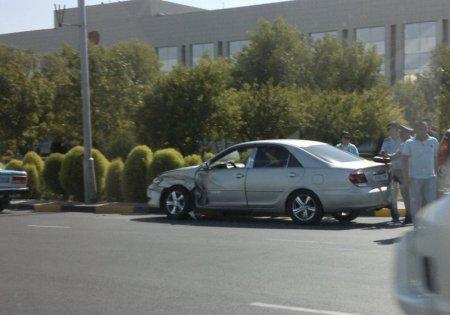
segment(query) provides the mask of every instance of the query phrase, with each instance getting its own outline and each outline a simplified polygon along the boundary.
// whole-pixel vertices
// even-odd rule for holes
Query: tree
[[[7,150],[19,151],[24,153],[30,149],[38,138],[46,134],[47,130],[46,117],[51,97],[51,90],[39,72],[35,56],[30,52],[3,45],[0,46],[0,150],[6,151]]]
[[[311,80],[310,65],[312,56],[312,52],[303,34],[294,28],[284,19],[279,19],[272,23],[266,20],[260,20],[258,29],[250,35],[251,42],[236,58],[235,68],[233,72],[237,87],[241,87],[244,83],[255,84],[265,84],[270,82],[276,85],[280,84],[287,85],[297,84],[298,85],[309,85]]]
[[[221,93],[229,87],[231,81],[230,70],[230,65],[227,61],[221,60],[213,61],[206,58],[201,61],[199,65],[193,68],[177,67],[157,82],[151,92],[147,95],[144,106],[139,112],[136,119],[138,126],[138,140],[157,149],[168,147],[173,147],[181,151],[184,155],[199,152],[204,141],[209,140],[228,138],[238,114],[233,107],[221,106],[221,102],[215,102],[215,98],[221,95]]]
[[[338,39],[327,36],[323,39],[312,43],[313,55],[310,72],[313,77],[313,83],[312,87],[321,90],[339,90],[351,92],[356,91],[361,92],[365,90],[370,89],[379,84],[382,80],[380,69],[382,62],[381,58],[374,49],[366,51],[362,42],[343,42]]]
[[[95,146],[105,151],[108,156],[113,156],[122,152],[110,154],[109,150],[113,150],[112,146],[126,134],[135,133],[135,127],[134,118],[138,110],[143,104],[143,98],[159,75],[159,63],[154,49],[146,44],[136,41],[130,41],[107,48],[100,46],[91,46],[89,50],[93,140]],[[42,64],[42,72],[54,88],[53,111],[50,130],[52,137],[71,146],[82,143],[82,123],[80,85],[79,60],[78,52],[67,46],[57,53],[45,56]],[[130,148],[136,143],[119,143],[124,147]]]
[[[450,127],[450,45],[446,44],[437,47],[433,53],[432,61],[432,65],[431,67],[434,80],[437,84],[439,88],[440,93],[436,96],[438,108],[439,118],[439,127],[442,132],[446,130]]]

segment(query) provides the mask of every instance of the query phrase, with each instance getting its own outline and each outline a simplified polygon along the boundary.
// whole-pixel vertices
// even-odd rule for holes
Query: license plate
[[[376,181],[384,181],[388,180],[388,175],[386,174],[381,174],[377,175],[374,175],[373,179]]]
[[[10,178],[8,177],[0,176],[0,184],[7,183],[11,182],[10,181]]]

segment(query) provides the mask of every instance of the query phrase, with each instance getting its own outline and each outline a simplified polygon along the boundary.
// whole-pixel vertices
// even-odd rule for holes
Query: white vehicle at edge
[[[407,233],[400,243],[397,254],[396,269],[396,281],[395,286],[397,299],[404,311],[408,314],[450,314],[450,195],[424,209],[418,216],[415,230]]]

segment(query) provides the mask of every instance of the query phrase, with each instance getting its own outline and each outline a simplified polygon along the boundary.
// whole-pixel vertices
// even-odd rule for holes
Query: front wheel
[[[340,211],[342,212],[333,213],[332,216],[337,220],[342,223],[348,223],[354,220],[359,216],[359,212],[355,211]]]
[[[323,209],[320,201],[316,195],[311,192],[307,191],[297,191],[290,196],[287,202],[287,211],[288,213],[295,223],[302,225],[313,225],[318,224],[322,220],[323,214]]]
[[[165,194],[163,202],[163,206],[169,218],[178,219],[185,219],[188,215],[192,208],[192,199],[189,191],[182,187],[173,187]]]

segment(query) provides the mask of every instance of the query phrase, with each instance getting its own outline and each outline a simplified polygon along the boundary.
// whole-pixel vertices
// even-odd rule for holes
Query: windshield
[[[356,156],[336,148],[330,145],[324,144],[322,145],[316,145],[305,148],[306,151],[323,160],[329,163],[340,162],[340,163],[360,161],[362,158]]]

